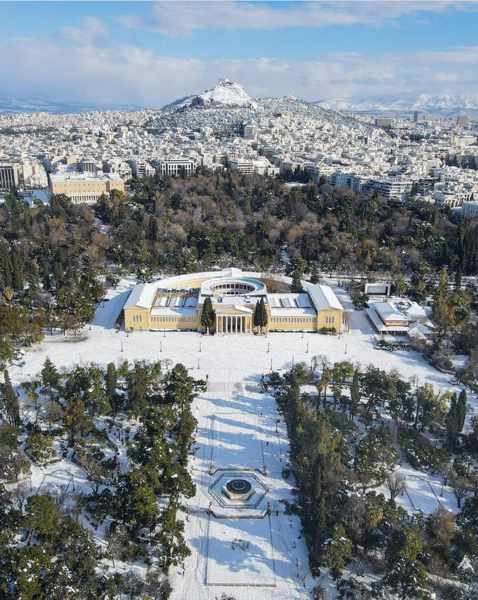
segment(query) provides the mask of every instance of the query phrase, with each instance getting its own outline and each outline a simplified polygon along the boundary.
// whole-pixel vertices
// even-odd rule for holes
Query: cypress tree
[[[9,424],[16,429],[18,429],[20,425],[20,416],[18,398],[14,390],[7,369],[4,372],[4,382],[1,391],[1,407]]]
[[[467,407],[467,400],[466,391],[462,390],[458,398],[455,393],[450,402],[450,406],[447,417],[446,422],[448,433],[453,442],[462,431],[465,422]]]
[[[204,302],[201,315],[201,324],[206,330],[209,334],[211,330],[215,324],[216,314],[213,308],[211,297],[207,296]]]
[[[461,433],[463,429],[465,423],[467,408],[467,398],[466,391],[463,389],[460,393],[456,406],[456,411],[457,433]]]
[[[268,316],[266,307],[263,296],[260,300],[256,303],[254,311],[253,320],[254,327],[258,327],[261,333],[263,332],[263,328],[267,326],[268,322]]]
[[[113,410],[113,414],[116,415],[118,411],[119,407],[119,397],[116,390],[117,388],[117,372],[114,363],[110,362],[107,366],[107,369],[105,377],[105,382],[106,394],[111,404]]]

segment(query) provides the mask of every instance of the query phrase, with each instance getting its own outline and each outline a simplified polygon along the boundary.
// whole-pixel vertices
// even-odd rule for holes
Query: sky
[[[177,98],[212,87],[220,77],[240,82],[253,97],[291,95],[310,100],[379,96],[440,95],[444,94],[478,96],[478,1],[395,0],[312,2],[242,2],[233,0],[191,1],[170,0],[153,2],[0,1],[0,97],[37,98],[55,101],[115,105],[161,106]]]

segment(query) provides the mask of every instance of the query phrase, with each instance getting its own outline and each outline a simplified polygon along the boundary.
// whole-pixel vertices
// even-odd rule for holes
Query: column
[[[245,317],[243,317],[241,318],[242,328],[242,333],[245,333]]]

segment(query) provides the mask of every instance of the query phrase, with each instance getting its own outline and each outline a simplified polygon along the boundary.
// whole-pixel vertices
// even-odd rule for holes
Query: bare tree
[[[402,495],[406,490],[406,479],[404,475],[400,473],[392,473],[394,472],[388,474],[386,481],[386,485],[389,492],[392,502],[395,502],[396,498]]]
[[[461,509],[463,499],[467,496],[469,488],[469,481],[465,478],[458,476],[454,476],[450,482],[453,488],[453,491],[458,504],[458,508]]]

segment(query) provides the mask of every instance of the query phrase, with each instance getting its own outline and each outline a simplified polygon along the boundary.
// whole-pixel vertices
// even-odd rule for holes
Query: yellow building
[[[51,194],[64,194],[74,203],[79,203],[94,204],[103,195],[109,196],[110,192],[114,190],[118,190],[124,193],[125,188],[123,180],[116,175],[110,174],[93,175],[89,173],[59,173],[55,174],[51,174],[49,186]]]
[[[333,290],[328,286],[303,282],[304,289],[303,293],[268,293],[266,281],[260,273],[242,272],[238,269],[229,269],[224,271],[183,275],[150,283],[134,286],[123,308],[125,330],[201,330],[201,314],[205,298],[210,296],[216,316],[216,334],[242,334],[254,332],[253,319],[255,304],[263,297],[268,315],[267,330],[272,331],[307,331],[334,330],[339,333],[344,327],[344,310]],[[281,277],[277,281],[290,282],[288,278]]]

